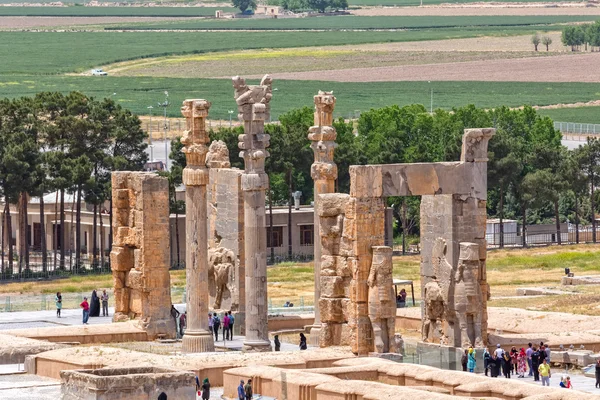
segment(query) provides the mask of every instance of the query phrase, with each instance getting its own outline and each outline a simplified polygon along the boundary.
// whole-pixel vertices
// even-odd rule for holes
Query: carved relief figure
[[[460,242],[459,262],[455,274],[454,310],[458,321],[461,333],[461,343],[463,347],[467,347],[471,346],[480,347],[484,345],[482,338],[481,326],[482,320],[481,313],[482,295],[479,280],[479,271],[480,267],[479,258],[479,245],[475,243]]]
[[[368,279],[369,291],[369,300],[368,311],[374,335],[374,343],[376,351],[380,353],[394,352],[395,344],[395,328],[396,306],[395,296],[393,287],[392,266],[392,248],[385,246],[377,246],[373,248],[373,255],[371,267]]]
[[[223,297],[223,294],[227,287],[229,276],[235,265],[235,254],[230,250],[222,247],[219,247],[209,250],[209,276],[213,276],[216,290],[215,301],[214,299],[213,309],[220,309]]]
[[[424,288],[424,303],[425,301],[424,314],[422,320],[422,337],[424,342],[434,342],[434,340],[440,340],[441,344],[447,344],[448,342],[442,326],[445,313],[445,308],[446,306],[440,285],[435,280],[426,284]]]

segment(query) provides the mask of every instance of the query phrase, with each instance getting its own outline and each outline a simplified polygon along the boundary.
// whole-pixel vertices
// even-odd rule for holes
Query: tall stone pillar
[[[244,200],[245,272],[246,320],[246,334],[243,346],[243,351],[271,351],[271,346],[268,336],[268,314],[267,291],[266,258],[265,191],[268,187],[268,177],[264,171],[265,158],[270,155],[266,149],[269,145],[269,135],[264,133],[264,123],[270,116],[270,100],[272,96],[272,81],[269,75],[265,75],[261,81],[260,85],[252,86],[246,85],[245,80],[238,76],[232,78],[234,90],[234,95],[238,108],[238,118],[244,125],[244,134],[239,136],[240,155],[244,160],[245,168],[242,177],[242,188]]]
[[[337,145],[335,141],[337,134],[335,129],[332,125],[333,119],[333,112],[336,100],[332,92],[319,91],[318,95],[314,96],[315,109],[314,118],[314,125],[309,130],[308,139],[312,141],[311,147],[314,153],[314,162],[311,167],[311,175],[314,181],[314,206],[315,210],[314,217],[314,267],[315,317],[314,324],[311,329],[309,340],[311,345],[318,346],[321,326],[320,312],[318,302],[320,297],[321,253],[320,224],[317,209],[317,204],[320,194],[334,193],[337,176],[337,166],[334,162],[334,150]]]
[[[203,99],[184,100],[181,110],[186,120],[187,128],[181,141],[185,145],[182,150],[185,154],[187,165],[183,172],[183,182],[186,186],[185,202],[186,206],[186,282],[187,304],[187,327],[182,343],[183,352],[190,353],[215,351],[212,333],[208,329],[208,303],[209,299],[208,284],[208,236],[206,226],[208,222],[207,215],[207,186],[209,179],[209,174],[205,164],[208,148],[206,144],[210,141],[205,128],[205,123],[211,103]]]

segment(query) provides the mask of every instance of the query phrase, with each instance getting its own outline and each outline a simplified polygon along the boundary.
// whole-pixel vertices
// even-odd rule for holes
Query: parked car
[[[90,71],[93,76],[106,76],[108,75],[107,72],[106,72],[101,69],[94,69]]]

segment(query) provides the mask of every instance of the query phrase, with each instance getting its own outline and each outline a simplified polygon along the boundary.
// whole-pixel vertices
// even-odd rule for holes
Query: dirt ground
[[[363,16],[497,16],[501,15],[506,16],[548,16],[555,15],[559,16],[570,15],[600,15],[600,6],[592,7],[585,7],[581,6],[582,3],[576,3],[569,6],[554,7],[542,6],[535,6],[527,7],[520,4],[515,4],[499,6],[487,3],[482,5],[475,6],[471,5],[457,5],[435,6],[413,7],[375,7],[363,8],[351,11],[352,15]]]
[[[87,25],[96,25],[114,23],[145,22],[172,21],[177,20],[193,19],[195,18],[171,17],[18,17],[14,17],[0,16],[0,30],[40,28],[55,27],[68,27],[72,28],[76,26]]]
[[[563,55],[552,57],[537,57],[484,61],[479,61],[411,66],[401,66],[345,69],[337,70],[332,69],[308,72],[282,73],[273,73],[273,78],[277,79],[352,82],[414,81],[462,81],[535,82],[600,82],[600,69],[589,67],[593,65],[600,65],[600,53],[588,53],[590,54]],[[248,78],[255,79],[261,77],[257,75]]]

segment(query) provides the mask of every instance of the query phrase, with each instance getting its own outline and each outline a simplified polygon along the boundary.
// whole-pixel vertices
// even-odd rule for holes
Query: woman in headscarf
[[[488,376],[488,370],[490,366],[490,362],[491,356],[487,347],[484,350],[483,358],[484,360],[484,364],[485,376]]]
[[[471,347],[469,347],[468,352],[468,357],[467,368],[469,372],[473,373],[475,368],[476,368],[476,354],[475,350]]]
[[[517,357],[517,372],[520,378],[524,378],[525,374],[527,370],[527,356],[524,348],[521,348],[519,353]]]
[[[203,380],[202,389],[202,400],[209,400],[210,398],[210,385],[208,377]]]
[[[100,300],[97,294],[97,290],[93,290],[91,298],[90,309],[90,317],[98,317],[100,313]]]
[[[512,360],[510,354],[511,353],[505,352],[502,358],[502,370],[505,377],[505,378],[510,379],[512,364]]]
[[[300,345],[299,343],[300,350],[306,350],[307,348],[307,343],[305,335],[302,333],[300,333]]]
[[[498,377],[500,369],[500,366],[502,362],[497,356],[495,352],[494,353],[493,352],[489,361],[490,375],[492,377]]]

